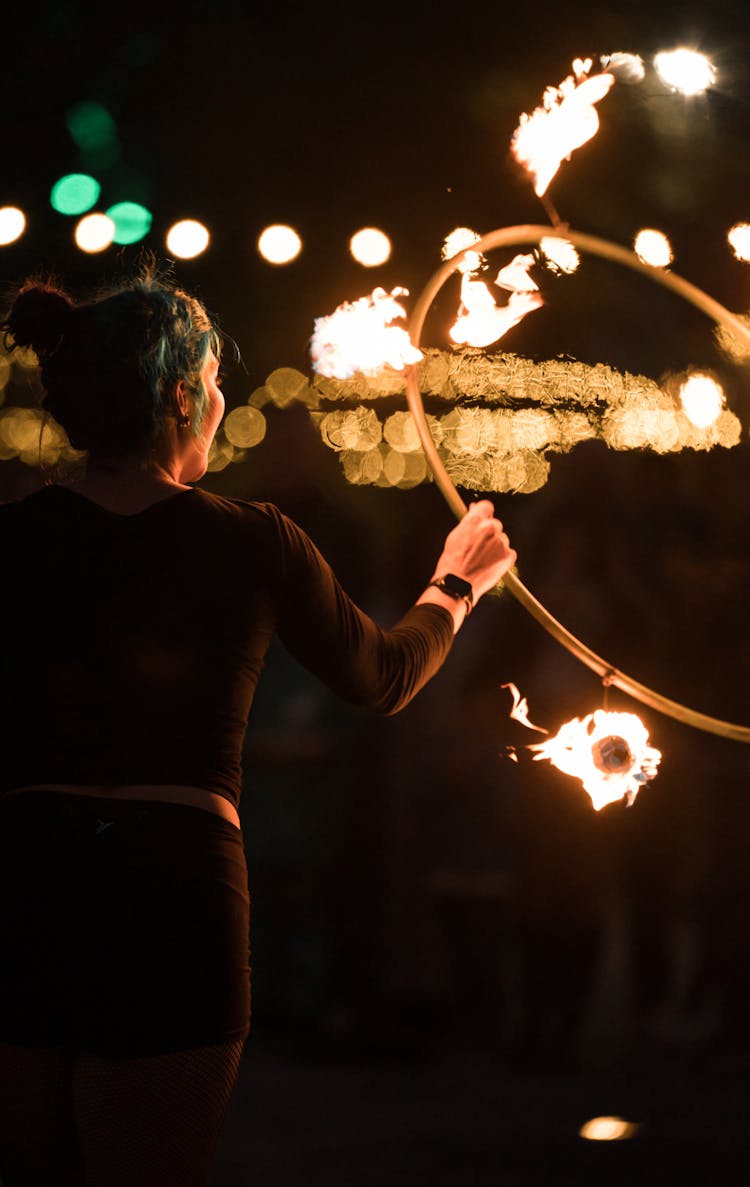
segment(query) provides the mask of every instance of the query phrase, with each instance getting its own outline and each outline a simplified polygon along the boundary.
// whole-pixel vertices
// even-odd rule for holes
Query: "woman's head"
[[[145,461],[176,429],[190,434],[197,445],[208,450],[205,429],[213,436],[216,426],[215,367],[210,366],[220,357],[221,337],[199,301],[158,278],[151,268],[134,280],[91,301],[78,304],[54,284],[31,280],[22,285],[4,324],[16,345],[31,347],[40,359],[45,408],[63,426],[75,448],[88,451],[92,462],[137,457]],[[214,381],[209,392],[205,380],[210,372]]]

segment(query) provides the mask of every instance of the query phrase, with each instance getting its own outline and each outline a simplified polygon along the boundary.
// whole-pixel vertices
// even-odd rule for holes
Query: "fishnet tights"
[[[41,1052],[0,1045],[0,1160],[3,1187],[204,1187],[239,1068],[243,1041],[154,1056],[113,1060],[79,1052],[68,1058],[54,1051]]]

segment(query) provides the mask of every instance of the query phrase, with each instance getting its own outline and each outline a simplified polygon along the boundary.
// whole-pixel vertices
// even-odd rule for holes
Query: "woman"
[[[198,1187],[204,1180],[234,1082],[249,1021],[248,890],[237,806],[241,783],[240,756],[250,703],[274,631],[298,659],[347,700],[389,714],[403,707],[438,669],[472,603],[496,584],[516,558],[489,503],[478,503],[448,537],[431,582],[395,628],[383,632],[351,602],[310,540],[275,507],[219,497],[191,486],[206,472],[208,450],[225,409],[219,381],[220,338],[200,303],[149,274],[106,296],[80,305],[52,286],[30,282],[19,292],[5,324],[14,344],[32,347],[40,359],[46,407],[88,457],[86,476],[74,487],[50,485],[18,502],[0,506],[0,546],[4,560],[0,802],[0,1145],[4,1187],[149,1187]]]

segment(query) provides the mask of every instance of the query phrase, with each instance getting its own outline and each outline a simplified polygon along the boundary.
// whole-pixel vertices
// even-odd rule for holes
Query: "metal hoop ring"
[[[412,344],[418,348],[426,316],[439,291],[456,270],[467,251],[483,253],[501,247],[535,244],[548,237],[563,238],[581,249],[638,271],[685,299],[727,329],[750,349],[750,329],[736,316],[701,290],[679,276],[644,263],[631,251],[609,241],[563,227],[555,228],[533,225],[519,225],[494,230],[447,261],[431,278],[418,298],[409,327]],[[504,586],[551,636],[600,677],[607,677],[612,685],[649,707],[692,727],[740,742],[750,743],[750,727],[725,721],[700,712],[666,697],[635,680],[598,655],[557,621],[514,574],[509,572],[502,581]],[[467,509],[438,453],[427,422],[415,367],[410,365],[406,372],[406,397],[425,455],[442,494],[458,519],[466,515]]]

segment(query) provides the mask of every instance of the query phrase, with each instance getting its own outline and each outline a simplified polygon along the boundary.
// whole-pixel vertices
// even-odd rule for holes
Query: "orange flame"
[[[523,113],[512,139],[511,148],[516,159],[533,177],[535,193],[541,197],[546,191],[564,159],[594,136],[600,126],[595,106],[608,92],[616,79],[609,73],[601,73],[588,78],[592,63],[591,59],[573,61],[573,72],[556,87],[546,87],[541,105],[530,114]]]
[[[562,726],[555,737],[529,747],[536,752],[534,760],[547,759],[562,772],[580,779],[596,810],[623,798],[632,803],[641,787],[655,776],[662,754],[648,745],[648,732],[636,714],[598,710],[582,719],[575,718]]]
[[[409,294],[405,288],[397,287],[389,295],[383,288],[376,288],[370,296],[342,304],[330,315],[316,319],[310,346],[313,367],[319,373],[328,377],[343,379],[350,378],[356,373],[374,375],[387,366],[399,370],[422,359],[422,352],[413,346],[406,330],[391,323],[406,316],[406,310],[395,298]]]
[[[461,285],[461,303],[456,321],[449,331],[450,337],[456,344],[483,347],[495,343],[511,328],[520,322],[529,313],[544,303],[538,292],[518,291],[512,292],[506,305],[498,306],[485,283],[474,279],[468,274],[463,274]]]

